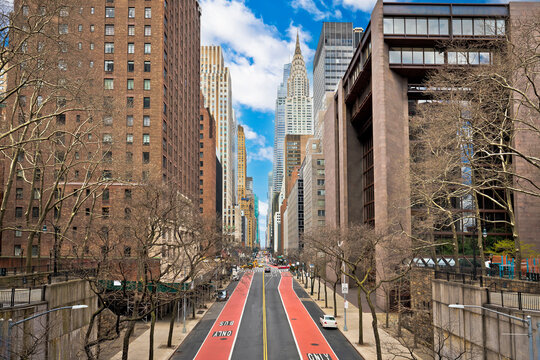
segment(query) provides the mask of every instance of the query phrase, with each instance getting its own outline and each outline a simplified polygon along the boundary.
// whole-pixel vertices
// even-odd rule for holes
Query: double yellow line
[[[262,275],[263,279],[263,297],[262,295],[263,303],[262,301],[263,311],[263,360],[267,360],[268,358],[268,353],[267,349],[268,343],[267,336],[266,315],[265,294],[265,274],[263,271]]]

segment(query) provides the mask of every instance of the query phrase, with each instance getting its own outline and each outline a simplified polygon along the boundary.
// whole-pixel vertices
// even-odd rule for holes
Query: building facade
[[[77,194],[79,189],[93,182],[108,180],[108,187],[98,191],[95,206],[82,205],[79,211],[98,216],[104,240],[109,236],[109,218],[129,216],[132,184],[146,183],[169,186],[194,201],[199,197],[199,89],[200,9],[197,1],[160,3],[119,0],[113,3],[104,0],[91,2],[76,1],[54,13],[54,3],[34,1],[14,1],[15,16],[12,21],[26,23],[42,17],[51,17],[50,25],[53,36],[28,45],[25,54],[39,56],[50,49],[61,49],[42,59],[41,65],[48,66],[48,62],[55,63],[54,71],[44,73],[45,82],[73,85],[72,81],[84,74],[86,97],[61,96],[50,87],[36,99],[47,107],[51,105],[50,95],[55,96],[55,107],[83,108],[82,102],[95,101],[93,114],[65,110],[54,117],[57,140],[53,149],[35,150],[41,153],[53,150],[55,165],[40,173],[44,185],[37,188],[23,166],[14,180],[14,191],[8,194],[8,209],[3,222],[19,230],[2,233],[2,255],[40,254],[48,259],[53,247],[61,254],[65,248],[58,249],[55,244],[58,233],[76,243],[86,221],[82,215],[69,224],[58,209],[47,214],[40,199],[46,199],[52,191],[56,191],[53,180],[58,177],[59,165],[68,161],[80,162],[81,166],[74,165],[66,175],[61,177],[64,192]],[[89,149],[71,152],[65,145],[74,129],[79,129],[89,123],[94,130],[84,132],[84,145]],[[27,236],[36,236],[36,228],[40,238],[31,249],[27,249]],[[8,74],[8,87],[17,87],[17,76]],[[82,160],[97,164],[91,175]],[[68,253],[78,250],[66,241],[64,244]],[[31,215],[28,219],[21,215],[23,208],[30,209]],[[46,41],[56,41],[56,45],[46,45]],[[180,25],[184,31],[175,31]],[[48,170],[57,167],[54,174]],[[96,173],[102,174],[99,181]]]
[[[294,134],[296,135],[313,134],[313,99],[310,95],[309,86],[309,81],[304,60],[301,52],[299,38],[297,33],[296,45],[289,77],[287,81],[287,96],[285,100],[285,134]]]
[[[218,184],[216,184],[217,177],[216,150],[216,138],[215,133],[216,129],[215,122],[208,109],[204,107],[204,100],[201,93],[200,106],[199,141],[199,207],[202,214],[206,217],[216,218],[221,209],[217,209],[217,195]]]
[[[222,171],[222,222],[224,234],[235,234],[235,206],[237,202],[236,191],[236,162],[235,158],[236,126],[236,121],[232,107],[232,100],[231,79],[229,69],[224,64],[221,46],[202,46],[200,62],[201,67],[200,76],[200,84],[205,100],[205,105],[210,111],[216,122],[217,149]]]
[[[342,77],[346,70],[354,52],[353,41],[353,24],[349,22],[323,22],[321,31],[314,59],[313,68],[313,117],[316,118],[319,111],[323,106],[325,92],[334,92],[339,81]]]
[[[289,63],[284,65],[282,83],[278,86],[275,111],[274,130],[274,145],[272,178],[273,190],[274,193],[279,192],[283,175],[284,152],[283,143],[285,135],[285,125],[286,121],[285,116],[285,104],[287,96],[287,82],[290,74],[291,64]]]
[[[304,231],[307,233],[312,232],[316,232],[319,227],[325,227],[325,168],[324,157],[322,151],[321,140],[313,138],[308,140],[306,148],[306,155],[301,170],[302,171],[304,207]]]

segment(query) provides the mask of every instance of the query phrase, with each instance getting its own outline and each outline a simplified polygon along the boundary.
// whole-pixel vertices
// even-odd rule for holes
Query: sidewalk
[[[170,323],[169,319],[165,319],[156,321],[154,333],[154,360],[165,360],[170,358],[174,352],[195,326],[204,316],[215,300],[205,302],[206,308],[198,308],[196,312],[205,311],[201,314],[196,314],[196,319],[186,318],[186,333],[183,333],[183,322],[181,317],[179,323],[175,321],[172,342],[172,347],[168,348],[167,343]],[[150,326],[146,331],[135,339],[134,338],[130,343],[128,360],[148,359]],[[109,360],[121,360],[122,356],[122,351],[120,351]]]
[[[363,299],[363,335],[364,345],[358,345],[359,327],[359,316],[358,307],[349,301],[347,312],[347,331],[343,331],[343,318],[344,300],[341,294],[337,293],[338,323],[339,329],[365,360],[369,360],[376,359],[376,349],[373,330],[371,313],[366,311],[367,304],[364,306],[365,299]],[[412,358],[408,349],[403,346],[399,341],[391,336],[380,327],[378,329],[383,357],[383,359]],[[324,283],[321,281],[321,300],[317,301],[318,280],[315,280],[314,293],[310,296],[313,300],[325,314],[333,315],[333,291],[331,287],[327,287],[328,304],[329,308],[324,309]],[[303,284],[297,281],[309,295],[311,290],[308,282],[308,289],[305,289]],[[349,299],[352,294],[348,294]]]

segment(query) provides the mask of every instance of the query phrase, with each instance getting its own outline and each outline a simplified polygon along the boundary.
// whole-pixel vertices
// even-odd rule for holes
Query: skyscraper
[[[309,81],[304,60],[301,52],[299,38],[297,33],[295,53],[291,65],[291,71],[287,83],[287,97],[285,101],[285,133],[296,135],[309,135],[313,134],[313,112],[312,114],[313,99],[310,95],[309,90]]]
[[[353,25],[349,22],[323,22],[317,49],[315,55],[313,69],[313,89],[314,93],[313,100],[313,117],[317,118],[317,113],[323,106],[324,94],[329,91],[333,92],[337,84],[347,69],[354,51],[353,42]]]
[[[285,134],[285,104],[287,96],[287,82],[290,74],[291,64],[289,63],[284,65],[283,70],[283,76],[282,83],[279,85],[277,93],[274,128],[274,149],[272,178],[273,192],[276,193],[280,191],[283,175],[284,151],[283,145]]]
[[[247,164],[246,154],[245,135],[243,127],[240,124],[238,127],[238,156],[237,154],[238,160],[238,198],[241,199],[246,196],[246,162]]]
[[[235,228],[235,221],[234,212],[236,201],[235,160],[234,155],[235,145],[236,123],[232,106],[231,81],[229,69],[225,67],[221,47],[219,46],[201,46],[201,68],[200,79],[201,87],[205,100],[205,105],[210,111],[216,122],[217,148],[222,169],[222,182],[223,186],[222,191],[222,219],[223,231],[226,233],[233,233]]]

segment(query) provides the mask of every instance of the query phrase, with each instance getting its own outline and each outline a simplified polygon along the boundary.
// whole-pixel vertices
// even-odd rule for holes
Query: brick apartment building
[[[12,190],[7,196],[5,216],[2,237],[1,256],[24,256],[31,250],[34,255],[49,258],[56,241],[65,240],[61,253],[68,253],[77,241],[91,211],[97,213],[104,237],[108,237],[110,217],[128,217],[133,186],[142,183],[157,185],[166,184],[196,202],[199,194],[199,157],[200,99],[199,95],[200,47],[200,10],[197,1],[139,1],[115,0],[67,1],[59,9],[46,2],[14,0],[14,21],[24,29],[32,28],[45,16],[52,20],[45,28],[56,36],[49,44],[29,38],[23,54],[48,50],[47,61],[57,64],[44,73],[43,81],[66,86],[82,80],[82,97],[70,96],[66,99],[53,92],[55,101],[50,100],[47,88],[31,104],[32,94],[24,93],[36,88],[22,88],[16,101],[22,113],[42,101],[51,101],[43,107],[53,114],[64,108],[48,122],[57,139],[54,146],[54,161],[45,164],[41,174],[32,174],[32,167],[27,166],[31,154],[38,153],[48,160],[53,151],[49,148],[37,149],[27,146],[11,178]],[[53,191],[60,195],[73,194],[62,209],[57,206],[53,211],[44,211],[45,201]],[[71,207],[80,194],[87,197],[80,202],[79,214],[69,222],[59,213]],[[8,75],[8,89],[18,85],[24,69],[15,67]],[[61,177],[59,184],[53,184],[62,163],[80,161]],[[62,148],[66,134],[69,142],[75,128],[77,135],[77,151]],[[107,186],[82,192],[83,187],[99,180]],[[33,249],[26,249],[27,238],[31,232],[35,238]],[[4,126],[14,126],[18,115],[14,113]],[[9,176],[10,160],[4,163],[4,173]],[[79,102],[85,102],[85,111],[77,111]],[[14,45],[21,35],[16,33],[12,37]],[[96,165],[91,174],[89,164]],[[33,178],[41,182],[38,189]]]
[[[217,183],[218,179],[216,175],[217,174],[216,139],[215,132],[216,130],[214,118],[210,113],[208,108],[204,107],[204,102],[202,93],[201,92],[200,112],[199,151],[199,205],[201,213],[205,216],[215,218],[221,210],[216,207],[217,195]]]

